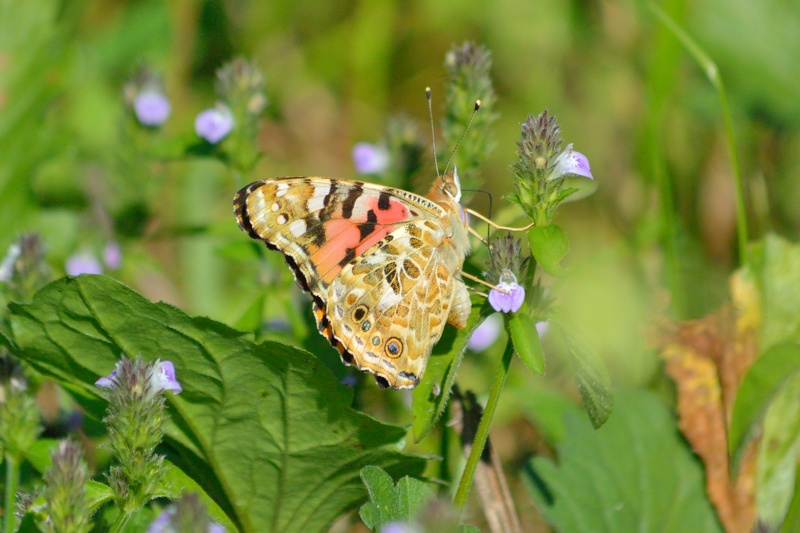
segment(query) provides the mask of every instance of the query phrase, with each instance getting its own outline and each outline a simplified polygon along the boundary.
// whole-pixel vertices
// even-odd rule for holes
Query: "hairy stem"
[[[506,347],[483,414],[481,418],[469,456],[455,496],[454,503],[458,509],[463,509],[467,499],[473,481],[477,466],[487,442],[491,425],[508,372],[509,366],[514,353],[514,347],[509,335]]]

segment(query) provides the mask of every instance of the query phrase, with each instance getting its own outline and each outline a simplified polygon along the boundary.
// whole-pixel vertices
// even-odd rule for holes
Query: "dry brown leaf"
[[[727,428],[738,386],[757,355],[757,333],[759,324],[758,301],[754,288],[735,275],[731,286],[736,312],[727,309],[698,321],[685,322],[674,327],[669,337],[662,342],[661,356],[666,362],[666,371],[676,384],[678,402],[679,428],[705,465],[708,494],[726,531],[731,532],[751,531],[755,519],[755,442],[752,443],[743,457],[737,477],[731,480],[727,441]]]

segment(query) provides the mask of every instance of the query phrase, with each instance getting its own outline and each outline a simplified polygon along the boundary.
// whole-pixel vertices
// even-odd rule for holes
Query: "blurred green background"
[[[552,284],[562,311],[607,360],[615,384],[650,383],[658,366],[647,331],[663,316],[698,317],[726,301],[728,275],[738,266],[732,177],[718,102],[711,84],[675,39],[654,17],[646,2],[538,1],[384,1],[340,2],[282,1],[100,1],[0,0],[0,250],[21,232],[38,231],[44,236],[56,275],[63,273],[65,259],[80,250],[98,254],[110,239],[122,243],[123,267],[112,274],[152,299],[169,301],[191,312],[232,323],[250,306],[258,272],[224,254],[227,244],[244,240],[230,211],[232,194],[241,186],[216,159],[186,155],[185,148],[195,142],[194,115],[214,104],[214,71],[235,55],[254,59],[265,75],[269,101],[257,143],[264,155],[247,181],[282,175],[356,176],[349,152],[356,142],[378,140],[389,117],[403,111],[418,121],[425,136],[429,128],[423,88],[432,86],[436,119],[441,115],[445,83],[444,54],[451,46],[474,40],[492,50],[497,101],[496,149],[479,171],[497,206],[513,188],[509,166],[514,160],[520,122],[545,109],[558,116],[564,138],[589,158],[599,191],[588,200],[564,206],[559,216],[573,247],[566,261],[572,275]],[[693,36],[718,65],[727,87],[746,187],[752,239],[770,230],[796,239],[799,225],[800,113],[800,1],[703,0],[695,2],[668,1],[660,5]],[[122,87],[142,65],[162,74],[173,111],[164,128],[145,139],[130,135]],[[664,252],[676,242],[677,270],[671,271]],[[485,211],[486,201],[478,195],[472,206]],[[428,176],[435,174],[428,156]]]

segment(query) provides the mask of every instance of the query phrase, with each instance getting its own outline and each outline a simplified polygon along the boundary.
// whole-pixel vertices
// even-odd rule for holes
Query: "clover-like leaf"
[[[171,418],[163,453],[215,501],[240,531],[325,531],[340,514],[358,505],[367,496],[357,472],[365,465],[379,465],[392,474],[420,474],[424,460],[396,452],[396,443],[406,435],[402,428],[381,423],[351,408],[352,391],[341,385],[320,360],[306,352],[276,342],[254,343],[251,336],[209,319],[192,317],[165,303],[153,303],[122,284],[102,275],[60,279],[43,288],[29,305],[12,304],[12,330],[21,358],[44,374],[59,381],[74,396],[91,418],[102,419],[105,403],[92,383],[112,370],[120,355],[173,361],[183,392],[179,396],[168,395]]]
[[[395,484],[390,475],[380,468],[373,466],[366,466],[361,471],[361,477],[369,493],[370,500],[361,507],[359,514],[366,525],[374,531],[379,530],[388,523],[395,522],[411,523],[435,495],[434,491],[425,483],[406,475]]]

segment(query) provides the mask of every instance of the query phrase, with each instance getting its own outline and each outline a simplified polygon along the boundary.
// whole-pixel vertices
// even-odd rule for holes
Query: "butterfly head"
[[[452,202],[456,204],[460,203],[461,191],[460,181],[457,173],[457,169],[454,167],[453,172],[442,175],[435,181],[428,195],[429,198],[441,203],[447,203]]]

